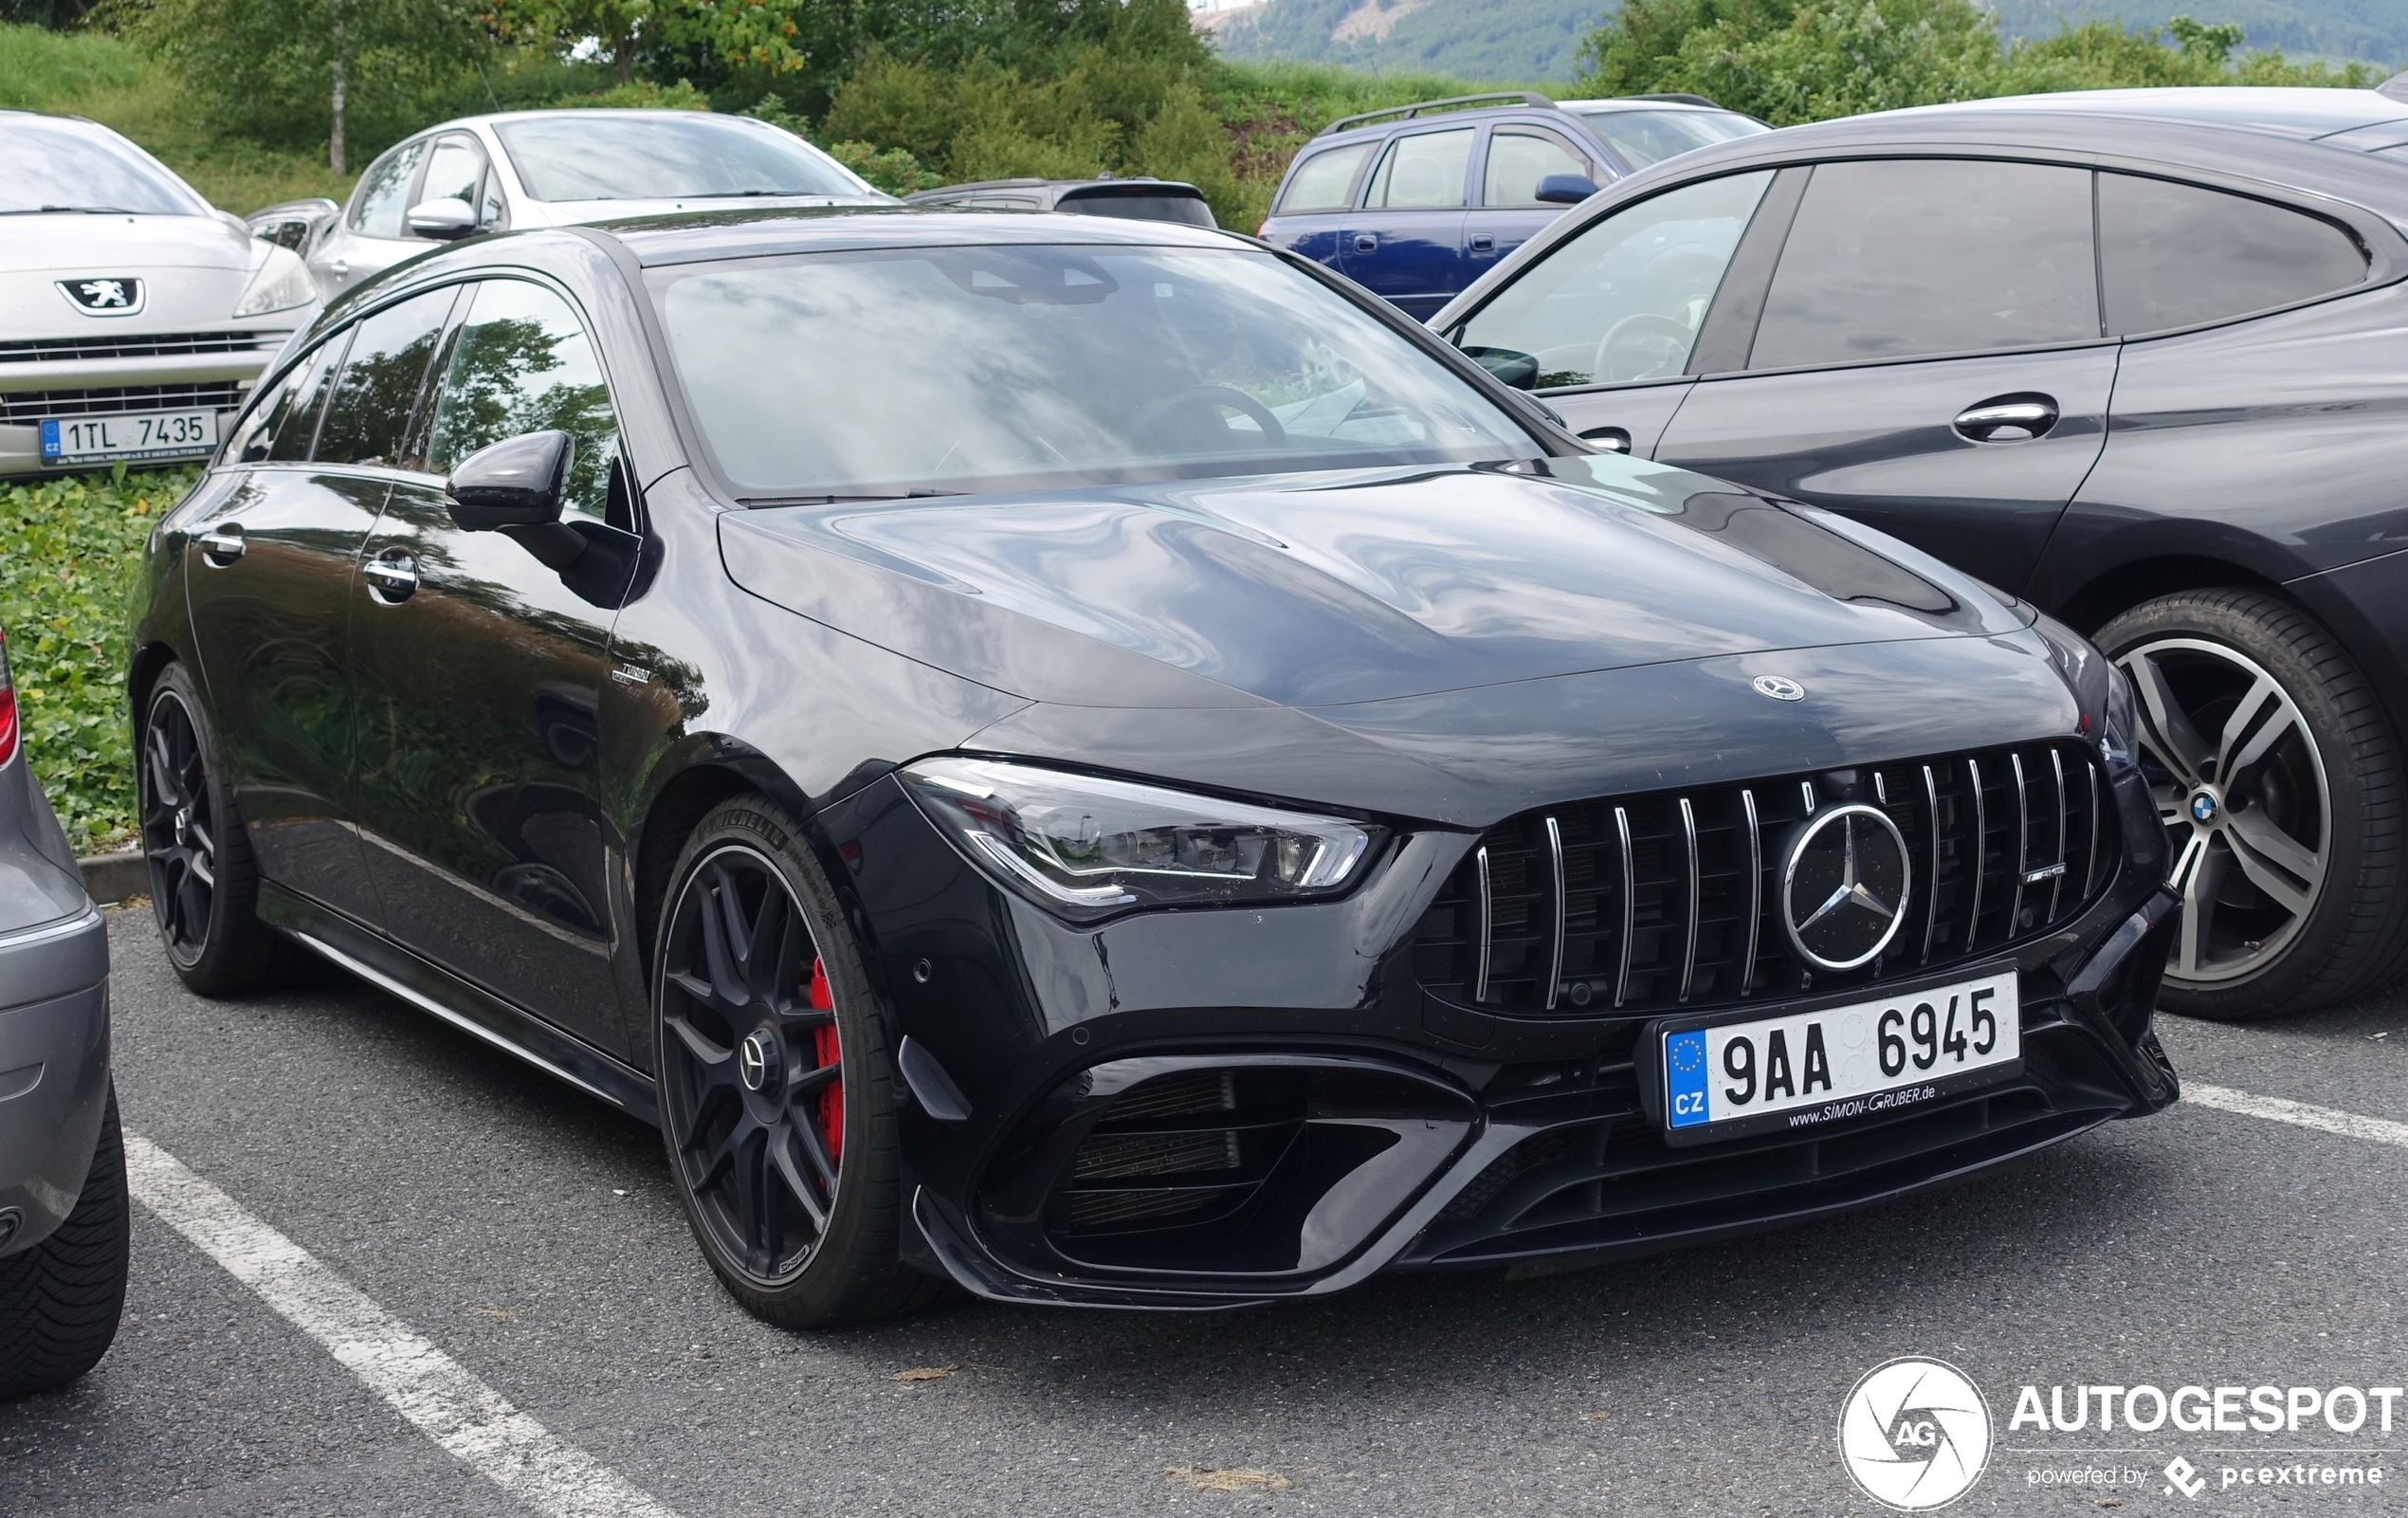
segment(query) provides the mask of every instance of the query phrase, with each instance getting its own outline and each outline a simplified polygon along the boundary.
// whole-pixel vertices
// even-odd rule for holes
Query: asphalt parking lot
[[[1488,1276],[1389,1277],[1321,1304],[1204,1318],[1010,1310],[971,1303],[863,1332],[792,1336],[749,1320],[717,1288],[688,1238],[654,1134],[382,994],[333,975],[283,994],[219,1003],[192,998],[170,976],[142,914],[115,913],[117,1078],[126,1128],[292,1244],[528,1420],[572,1461],[553,1510],[699,1514],[1341,1512],[1417,1514],[1873,1511],[1842,1472],[1833,1433],[1842,1398],[1866,1370],[1902,1353],[1947,1359],[1983,1389],[1998,1430],[1988,1471],[1955,1511],[2130,1513],[2378,1510],[2408,1504],[2408,1399],[2392,1431],[2190,1434],[2009,1427],[2020,1387],[2398,1385],[2408,1380],[2401,1219],[2407,1174],[2408,989],[2289,1025],[2237,1031],[2163,1018],[2162,1034],[2187,1083],[2237,1094],[2078,1139],[2007,1175],[1803,1229],[1578,1273],[1510,1282]],[[0,1407],[0,1514],[539,1512],[434,1439],[329,1349],[149,1208],[136,1210],[133,1279],[121,1336],[100,1368],[68,1392]],[[2221,1469],[2315,1463],[2385,1469],[2386,1487],[2221,1486]],[[2187,1497],[2160,1473],[2180,1454],[2208,1484]],[[2112,1487],[2053,1484],[2076,1472],[2134,1476]]]

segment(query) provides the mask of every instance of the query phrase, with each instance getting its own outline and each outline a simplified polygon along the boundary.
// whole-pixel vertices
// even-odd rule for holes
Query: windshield
[[[875,196],[877,192],[829,157],[792,135],[757,122],[698,113],[672,116],[576,113],[502,121],[495,127],[527,192],[538,201],[669,199],[750,195]]]
[[[207,215],[210,208],[172,172],[118,134],[91,123],[12,114],[8,122],[9,154],[0,156],[0,213],[29,213],[46,210],[102,211],[176,215]]]
[[[1589,126],[1635,170],[1685,152],[1770,130],[1760,122],[1735,113],[1696,110],[1624,110],[1580,112]]]
[[[854,498],[1523,457],[1541,451],[1509,416],[1437,360],[1316,281],[1253,250],[1043,246],[848,251],[653,271],[651,284],[692,412],[725,478],[747,499]]]

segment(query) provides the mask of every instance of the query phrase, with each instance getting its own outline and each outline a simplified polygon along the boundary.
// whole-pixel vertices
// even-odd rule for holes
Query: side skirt
[[[493,996],[333,911],[270,882],[261,883],[258,914],[311,951],[427,1013],[651,1125],[658,1125],[655,1084],[645,1074],[518,1007]]]

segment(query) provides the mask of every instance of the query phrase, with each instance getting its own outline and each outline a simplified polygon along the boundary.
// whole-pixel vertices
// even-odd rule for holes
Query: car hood
[[[1171,484],[1020,496],[763,508],[723,514],[720,533],[727,574],[753,594],[919,661],[1035,701],[1091,707],[1325,707],[1614,669],[1783,649],[2005,634],[2026,622],[1972,580],[1855,523],[1676,468],[1607,455],[1516,464]]]
[[[268,249],[238,225],[215,216],[124,215],[55,213],[0,217],[0,338],[110,338],[224,326]],[[59,287],[63,280],[140,280],[142,306],[129,315],[91,315],[78,308]],[[284,316],[262,322],[281,329],[292,320]]]

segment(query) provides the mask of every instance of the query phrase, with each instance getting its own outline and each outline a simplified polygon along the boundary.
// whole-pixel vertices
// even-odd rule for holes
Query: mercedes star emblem
[[[1752,686],[1759,693],[1773,699],[1787,702],[1801,701],[1806,693],[1802,685],[1785,677],[1774,675],[1760,675],[1752,680]]]
[[[1868,963],[1887,947],[1901,928],[1911,885],[1911,868],[1904,836],[1888,815],[1876,807],[1855,802],[1820,812],[1802,826],[1788,847],[1782,876],[1781,916],[1793,946],[1811,966],[1827,971],[1848,970]]]
[[[739,1073],[746,1089],[757,1092],[766,1091],[775,1081],[778,1060],[775,1044],[762,1032],[755,1032],[741,1041],[738,1049]]]

